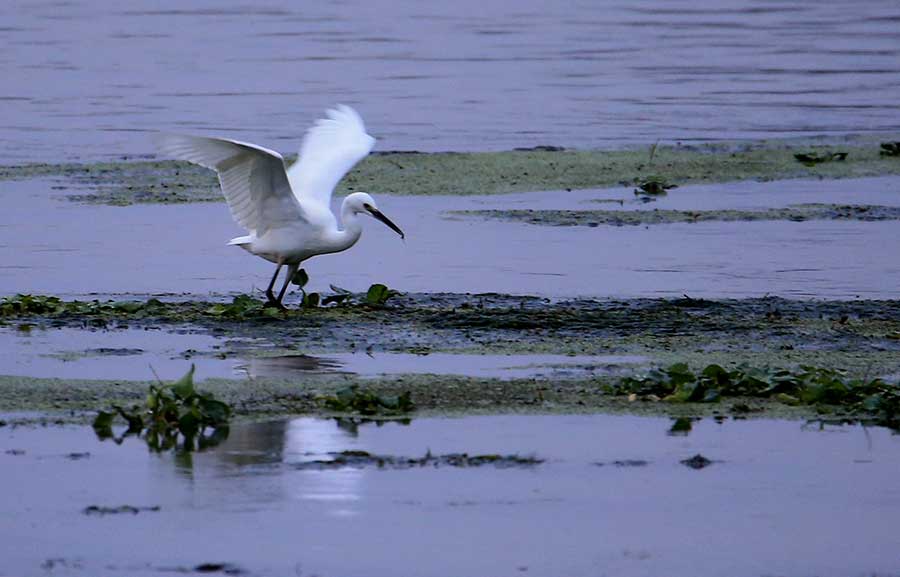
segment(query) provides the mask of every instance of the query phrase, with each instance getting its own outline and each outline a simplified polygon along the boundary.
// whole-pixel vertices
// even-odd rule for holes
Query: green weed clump
[[[414,410],[415,406],[411,399],[411,393],[407,391],[395,397],[383,397],[370,391],[362,390],[356,385],[351,385],[343,389],[337,391],[335,395],[324,396],[319,399],[323,406],[332,411],[346,413],[356,413],[369,416],[374,415],[394,415],[410,413]]]
[[[114,438],[118,443],[128,436],[141,436],[152,451],[161,452],[178,447],[186,451],[202,450],[218,444],[228,437],[228,424],[233,411],[229,405],[216,399],[210,393],[201,393],[194,388],[193,377],[195,369],[194,365],[180,380],[170,384],[161,383],[151,386],[144,406],[135,405],[129,410],[115,405],[112,411],[100,411],[92,424],[95,432],[100,439]],[[117,414],[126,421],[128,428],[122,436],[116,438],[112,429]]]
[[[631,395],[645,399],[658,399],[674,403],[697,402],[705,403],[716,402],[725,397],[749,397],[772,398],[791,405],[810,405],[819,407],[825,412],[829,406],[839,406],[873,419],[878,423],[895,429],[900,428],[900,387],[878,379],[848,379],[843,371],[802,365],[798,370],[751,367],[744,365],[728,370],[716,364],[710,364],[697,374],[684,363],[677,363],[663,369],[654,369],[644,375],[622,379],[619,384],[608,387],[608,392]]]
[[[87,301],[64,301],[57,297],[44,295],[19,294],[0,299],[0,317],[13,317],[33,315],[59,316],[68,315],[90,315],[105,316],[142,314],[147,315],[156,313],[165,309],[166,305],[160,301],[152,298],[145,302],[131,301],[101,301],[97,300]]]

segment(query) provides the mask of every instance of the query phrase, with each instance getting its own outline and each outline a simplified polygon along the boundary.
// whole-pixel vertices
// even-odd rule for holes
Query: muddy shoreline
[[[571,300],[565,301],[503,295],[428,294],[402,296],[382,307],[354,305],[274,313],[256,311],[241,318],[222,318],[214,301],[161,302],[156,300],[92,304],[61,300],[54,312],[7,312],[2,321],[7,330],[48,331],[63,327],[114,333],[125,328],[153,328],[175,333],[196,333],[217,337],[222,348],[192,351],[183,364],[188,367],[190,358],[327,353],[331,352],[492,354],[639,355],[648,359],[630,369],[633,374],[681,361],[696,369],[715,362],[723,366],[794,367],[806,365],[846,371],[848,378],[887,377],[889,381],[900,375],[900,301],[798,301],[776,298],[709,301],[698,299]],[[364,378],[353,374],[299,374],[294,378],[205,379],[202,385],[230,403],[243,416],[329,413],[318,400],[321,395],[355,383],[384,396],[410,391],[417,408],[425,414],[501,412],[617,412],[696,416],[727,415],[734,404],[758,406],[761,415],[815,417],[815,408],[793,407],[762,399],[738,399],[703,405],[636,402],[604,393],[603,386],[616,382],[616,377],[526,378],[503,379],[452,375],[406,374]],[[142,399],[149,381],[48,379],[7,376],[0,378],[0,411],[90,411],[111,403],[133,403]]]

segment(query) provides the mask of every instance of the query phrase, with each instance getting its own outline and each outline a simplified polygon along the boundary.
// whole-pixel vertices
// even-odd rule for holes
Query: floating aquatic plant
[[[751,397],[772,398],[791,405],[814,405],[825,409],[829,406],[840,406],[874,419],[878,423],[895,429],[900,427],[900,387],[878,379],[849,379],[843,371],[803,365],[795,370],[778,368],[739,366],[730,370],[716,364],[710,364],[697,374],[684,363],[677,363],[663,369],[653,369],[644,375],[624,378],[618,385],[608,387],[608,392],[630,395],[632,399],[660,400],[674,403],[697,402],[716,402],[725,397]]]
[[[333,395],[320,397],[320,401],[327,409],[338,412],[355,413],[363,415],[390,415],[410,413],[414,410],[415,406],[411,399],[411,394],[407,391],[395,397],[385,397],[366,390],[362,390],[355,384],[339,390]]]
[[[102,439],[115,438],[119,443],[125,436],[142,436],[152,451],[165,451],[179,446],[186,451],[200,450],[216,445],[228,437],[228,424],[233,411],[229,405],[214,398],[212,394],[197,392],[193,380],[195,365],[178,381],[168,384],[161,382],[157,385],[151,385],[144,406],[135,405],[129,409],[114,405],[113,411],[100,411],[92,424],[98,437]],[[112,429],[117,414],[125,420],[128,428],[122,436],[116,439]]]

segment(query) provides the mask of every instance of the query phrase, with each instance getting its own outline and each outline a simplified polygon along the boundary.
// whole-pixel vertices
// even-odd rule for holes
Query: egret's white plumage
[[[346,173],[372,150],[375,139],[366,133],[362,119],[351,107],[341,105],[327,111],[327,118],[318,120],[304,137],[298,161],[286,170],[283,157],[275,151],[237,140],[179,135],[161,135],[157,141],[161,152],[174,158],[191,162],[216,171],[233,219],[250,233],[246,236],[238,237],[229,242],[278,265],[267,290],[268,299],[279,307],[290,281],[301,262],[313,256],[346,250],[360,238],[362,227],[357,214],[368,214],[383,222],[403,237],[402,231],[381,213],[370,195],[361,191],[348,195],[341,206],[341,230],[330,207],[333,190]],[[281,267],[288,264],[288,273],[279,296],[275,300],[272,289]]]

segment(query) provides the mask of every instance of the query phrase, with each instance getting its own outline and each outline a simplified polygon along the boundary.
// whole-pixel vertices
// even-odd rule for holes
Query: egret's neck
[[[362,232],[362,223],[359,216],[349,207],[345,199],[342,205],[341,212],[341,220],[342,230],[337,231],[337,241],[342,245],[338,250],[344,250],[350,247],[356,243],[360,237]]]

